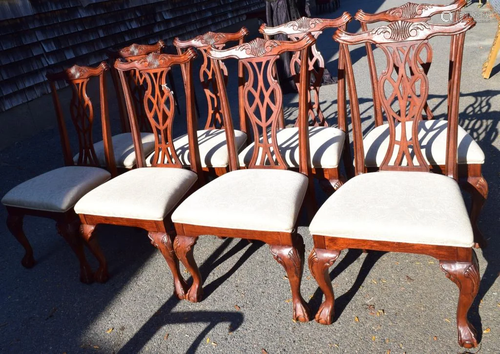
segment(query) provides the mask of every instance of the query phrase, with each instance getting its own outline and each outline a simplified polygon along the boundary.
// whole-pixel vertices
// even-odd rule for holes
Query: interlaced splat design
[[[275,62],[279,56],[268,56],[261,58],[257,58],[250,60],[243,60],[243,63],[248,73],[248,77],[244,89],[244,105],[252,127],[255,140],[255,145],[250,163],[247,168],[272,166],[274,168],[286,169],[287,165],[279,151],[276,134],[278,128],[280,113],[282,106],[282,94],[281,89],[275,77],[274,72]],[[252,47],[251,49],[258,50]]]
[[[422,117],[422,111],[428,97],[428,78],[418,62],[419,55],[425,46],[426,41],[418,41],[399,44],[385,44],[380,46],[386,55],[387,61],[387,67],[380,77],[379,84],[380,99],[389,123],[391,136],[390,145],[381,167],[386,170],[406,168],[412,170],[428,170],[428,166],[421,152],[418,140],[418,124]],[[418,164],[414,164],[414,156]],[[406,124],[411,121],[414,124]],[[394,79],[392,73],[396,74]]]
[[[182,167],[180,161],[173,144],[172,127],[175,113],[175,109],[173,93],[167,85],[167,75],[170,68],[163,69],[142,70],[138,76],[140,84],[145,86],[144,101],[144,109],[155,137],[155,151],[151,162],[152,166]]]
[[[142,101],[144,97],[145,93],[145,88],[141,82],[138,71],[133,69],[127,76],[128,83],[131,91],[132,97],[132,101],[135,110],[140,131],[143,132],[151,132],[151,127],[148,121],[148,118],[143,106]]]
[[[89,81],[89,78],[74,80],[71,82],[72,96],[70,103],[70,108],[71,118],[75,127],[78,137],[79,151],[77,165],[82,165],[99,166],[99,162],[93,146],[92,130],[94,118],[94,111],[93,106],[87,94],[87,85]]]

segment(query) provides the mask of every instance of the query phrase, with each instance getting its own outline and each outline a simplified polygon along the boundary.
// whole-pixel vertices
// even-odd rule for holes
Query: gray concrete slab
[[[304,324],[291,321],[292,306],[289,286],[283,270],[273,259],[267,246],[229,239],[223,240],[209,236],[201,237],[194,253],[204,275],[205,299],[197,304],[175,300],[169,271],[162,257],[150,244],[145,232],[133,228],[102,226],[95,231],[109,262],[111,279],[105,284],[79,284],[77,262],[67,244],[57,235],[53,221],[39,218],[26,218],[25,229],[35,251],[37,265],[28,271],[21,266],[22,249],[8,231],[4,223],[0,221],[0,353],[158,353],[228,353],[327,353],[466,353],[457,343],[455,315],[458,292],[455,285],[444,277],[436,259],[421,255],[363,253],[353,250],[345,252],[330,271],[336,296],[336,322],[330,326],[322,326],[313,321]],[[478,25],[467,34],[461,95],[460,123],[478,140],[486,155],[484,174],[489,183],[490,195],[482,215],[481,227],[489,242],[489,248],[477,251],[481,270],[481,283],[479,293],[470,313],[470,319],[482,335],[480,347],[469,352],[500,353],[500,285],[497,279],[500,271],[499,252],[499,158],[500,76],[497,65],[490,80],[481,79],[481,66],[486,59],[497,25],[486,10],[473,4],[465,10],[476,18]],[[26,179],[62,165],[57,130],[49,129],[0,151],[0,195]],[[369,129],[372,109],[367,67],[362,48],[352,47],[365,128]],[[376,1],[343,2],[341,9],[327,16],[336,18],[343,10],[354,14],[358,7],[371,12],[395,6],[398,0]],[[322,294],[305,266],[302,293],[314,312],[318,308]],[[447,74],[445,41],[435,54],[437,60],[430,72],[445,85]],[[337,54],[330,34],[323,35],[319,47],[328,59],[327,65],[334,74]],[[329,85],[322,90],[321,101],[330,117],[336,117],[336,85]],[[437,115],[444,114],[446,107],[441,102],[447,88],[432,88],[432,105],[437,106]],[[286,114],[291,119],[297,104],[296,96],[288,95]],[[305,241],[307,254],[313,247],[307,227],[302,226],[298,229]],[[6,220],[6,211],[0,207],[0,220]],[[355,23],[349,30],[357,30]]]

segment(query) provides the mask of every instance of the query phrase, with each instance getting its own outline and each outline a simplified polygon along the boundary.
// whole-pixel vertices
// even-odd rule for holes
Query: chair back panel
[[[121,58],[129,62],[137,60],[151,53],[160,53],[165,46],[164,42],[160,40],[156,44],[150,45],[132,44],[117,51],[107,52],[112,64],[116,59]],[[132,95],[132,102],[134,105],[137,116],[140,131],[145,132],[151,132],[150,124],[142,106],[142,102],[144,95],[144,88],[140,83],[135,71],[132,71],[127,74],[127,79]],[[114,67],[111,71],[112,77],[119,103],[120,114],[122,129],[123,132],[128,132],[130,129],[129,119],[126,112],[126,106],[124,100],[123,92],[121,88],[119,76]]]
[[[146,114],[151,129],[155,137],[155,147],[154,154],[151,160],[151,165],[155,167],[170,167],[183,168],[173,144],[173,125],[175,114],[175,107],[173,93],[167,84],[167,76],[173,65],[185,65],[188,80],[185,84],[186,92],[188,129],[189,147],[193,170],[199,171],[199,158],[193,111],[193,101],[191,67],[191,61],[196,55],[193,50],[188,50],[182,55],[175,55],[151,53],[147,56],[132,62],[122,62],[118,59],[115,63],[115,67],[118,71],[125,93],[125,97],[131,121],[134,144],[138,158],[137,157],[139,167],[143,167],[145,163],[140,140],[138,126],[127,78],[125,73],[135,71],[139,84],[145,88],[142,104],[142,108]]]
[[[176,37],[173,43],[180,55],[185,48],[195,48],[202,54],[203,62],[200,69],[199,78],[206,97],[208,113],[204,129],[219,129],[224,128],[224,122],[213,63],[207,55],[207,49],[211,47],[219,49],[223,49],[228,42],[237,42],[242,45],[245,36],[250,32],[244,26],[238,32],[232,33],[208,32],[192,39],[183,41]],[[226,85],[228,81],[228,72],[226,66],[221,61],[220,66]]]
[[[104,73],[110,68],[104,61],[96,68],[75,65],[59,73],[50,73],[46,75],[50,83],[53,99],[56,110],[64,157],[66,165],[95,166],[100,166],[99,161],[94,148],[93,125],[95,117],[94,106],[88,94],[88,85],[91,79],[97,79],[99,82],[99,104],[103,138],[105,149],[105,155],[108,168],[113,175],[116,175],[116,170],[113,151],[108,114],[107,97]],[[74,161],[71,151],[61,103],[58,95],[55,82],[59,80],[65,80],[71,88],[72,92],[69,107],[70,114],[78,139],[78,161]]]
[[[325,28],[340,28],[345,30],[347,23],[351,21],[352,17],[349,13],[344,12],[343,15],[335,19],[309,18],[305,17],[274,27],[268,27],[265,23],[260,26],[259,32],[263,34],[265,39],[270,39],[270,37],[279,34],[283,34],[292,40],[300,40],[306,33],[310,33],[316,40]],[[319,89],[321,86],[325,69],[325,62],[323,56],[317,48],[316,44],[311,45],[311,53],[308,61],[308,65],[312,78],[310,88],[314,97],[311,97],[311,92],[309,92],[308,102],[309,102],[308,116],[311,124],[315,126],[329,126],[320,107],[319,94]],[[290,70],[295,79],[298,90],[299,88],[299,73],[302,61],[299,50],[292,55],[290,62]],[[344,131],[345,127],[345,109],[339,99],[339,125]],[[341,73],[338,78],[343,81],[339,83],[338,95],[342,95],[342,89],[345,93],[345,84]],[[339,72],[343,67],[342,58],[339,56]]]
[[[387,115],[389,126],[389,146],[379,170],[429,171],[429,167],[423,156],[418,140],[418,124],[422,117],[422,110],[427,100],[429,89],[429,77],[419,63],[418,59],[422,52],[428,48],[427,40],[435,36],[457,36],[455,40],[458,46],[452,62],[454,75],[451,84],[452,90],[448,90],[450,106],[448,114],[448,129],[446,170],[448,174],[456,177],[456,163],[458,120],[458,97],[460,89],[460,78],[465,32],[476,24],[471,17],[467,15],[453,25],[431,25],[426,22],[398,21],[367,31],[356,34],[352,34],[339,30],[334,34],[335,39],[345,44],[373,43],[385,53],[386,61],[386,68],[377,80],[376,85],[378,90],[374,91],[378,96],[374,104],[380,104]],[[362,172],[364,167],[364,157],[359,109],[352,112],[357,173]],[[357,100],[349,52],[345,49],[350,90]]]
[[[316,41],[312,35],[308,34],[299,41],[293,42],[269,40],[258,38],[252,41],[227,50],[217,50],[211,47],[207,52],[211,58],[221,60],[229,58],[236,58],[243,64],[246,70],[246,81],[239,102],[240,106],[244,106],[246,114],[249,119],[254,137],[254,150],[248,168],[264,168],[287,169],[287,165],[279,150],[277,139],[277,132],[280,126],[280,117],[283,101],[281,88],[276,78],[275,63],[281,53],[288,51],[302,51],[302,55],[308,55],[309,48]],[[304,110],[307,94],[307,89],[309,81],[309,71],[305,67],[301,72],[302,76],[299,109],[299,119],[307,119],[307,109]],[[301,156],[308,153],[307,143],[300,147]],[[227,103],[227,95],[224,89],[223,98]],[[222,79],[219,74],[219,85]]]
[[[419,4],[409,2],[398,7],[395,7],[379,13],[373,14],[366,13],[362,10],[358,10],[354,18],[361,23],[361,27],[364,32],[368,30],[367,24],[379,22],[392,22],[401,20],[412,21],[426,21],[435,15],[444,14],[448,14],[451,16],[450,20],[455,21],[459,18],[460,10],[467,4],[467,0],[457,0],[453,3],[448,5],[441,5]],[[430,45],[425,44],[425,51],[421,51],[422,55],[417,58],[420,66],[422,67],[426,74],[428,73],[433,59],[433,53]],[[371,74],[372,88],[373,91],[377,90],[375,82],[378,77],[372,48],[371,44],[366,43],[367,56]],[[376,126],[383,124],[383,115],[380,103],[375,110],[375,122]],[[433,112],[427,103],[423,106],[425,114],[424,118],[429,120],[434,118]],[[452,43],[450,51],[450,61],[454,56],[453,49],[455,45],[452,38]],[[374,97],[375,101],[377,95],[374,91]],[[450,80],[452,75],[450,70]]]

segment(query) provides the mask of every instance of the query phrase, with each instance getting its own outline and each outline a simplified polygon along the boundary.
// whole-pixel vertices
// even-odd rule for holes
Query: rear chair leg
[[[32,268],[35,264],[35,260],[33,254],[33,250],[29,242],[24,233],[23,228],[23,222],[24,216],[20,215],[8,214],[7,221],[7,226],[9,230],[12,234],[22,246],[25,250],[25,254],[20,263],[26,268]]]
[[[293,307],[293,319],[297,321],[304,322],[310,321],[309,310],[300,292],[300,287],[303,270],[304,258],[304,244],[301,237],[297,237],[295,240],[296,246],[269,245],[272,254],[275,260],[285,268],[291,287]]]
[[[185,299],[191,302],[197,302],[201,301],[203,294],[202,283],[202,279],[201,274],[193,256],[194,246],[197,240],[197,237],[193,237],[187,236],[177,235],[174,241],[174,247],[175,253],[179,259],[191,275],[193,279],[193,283],[187,292]]]
[[[174,294],[180,299],[184,299],[187,293],[188,287],[183,277],[181,276],[179,266],[179,261],[175,254],[172,241],[174,238],[165,232],[149,232],[148,235],[150,239],[152,244],[161,252],[167,263],[171,271],[173,277],[174,283]]]
[[[91,284],[94,280],[92,270],[90,265],[87,260],[85,256],[83,240],[79,237],[78,233],[79,227],[79,221],[70,221],[68,222],[57,222],[56,226],[58,233],[62,236],[72,249],[79,261],[80,265],[80,280],[82,283]]]
[[[315,317],[316,322],[326,325],[333,323],[334,313],[334,294],[333,289],[328,272],[329,268],[333,265],[340,254],[340,251],[336,251],[323,249],[318,249],[314,248],[310,253],[308,262],[310,270],[312,274],[325,296],[325,300],[321,305]]]
[[[94,280],[100,283],[105,283],[109,278],[108,270],[107,266],[107,262],[101,249],[96,238],[91,236],[96,226],[96,225],[81,224],[80,229],[80,234],[84,241],[85,241],[91,252],[98,261],[100,266],[94,275]]]
[[[477,346],[477,334],[475,329],[467,318],[467,314],[478,292],[480,280],[479,273],[479,268],[476,255],[472,250],[471,262],[462,262],[440,261],[440,265],[446,276],[458,286],[460,292],[459,297],[457,313],[458,342],[460,346],[467,348],[472,348]]]

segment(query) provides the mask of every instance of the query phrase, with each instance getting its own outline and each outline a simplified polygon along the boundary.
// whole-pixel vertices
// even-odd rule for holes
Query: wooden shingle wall
[[[210,30],[216,30],[236,23],[245,19],[247,14],[263,9],[265,2],[261,0],[57,0],[53,1],[37,0],[10,0],[0,2],[0,112],[32,100],[50,92],[45,77],[46,71],[57,71],[74,64],[92,65],[106,59],[106,49],[124,47],[132,42],[141,43],[153,43],[162,38],[168,45],[176,36],[186,39]]]

